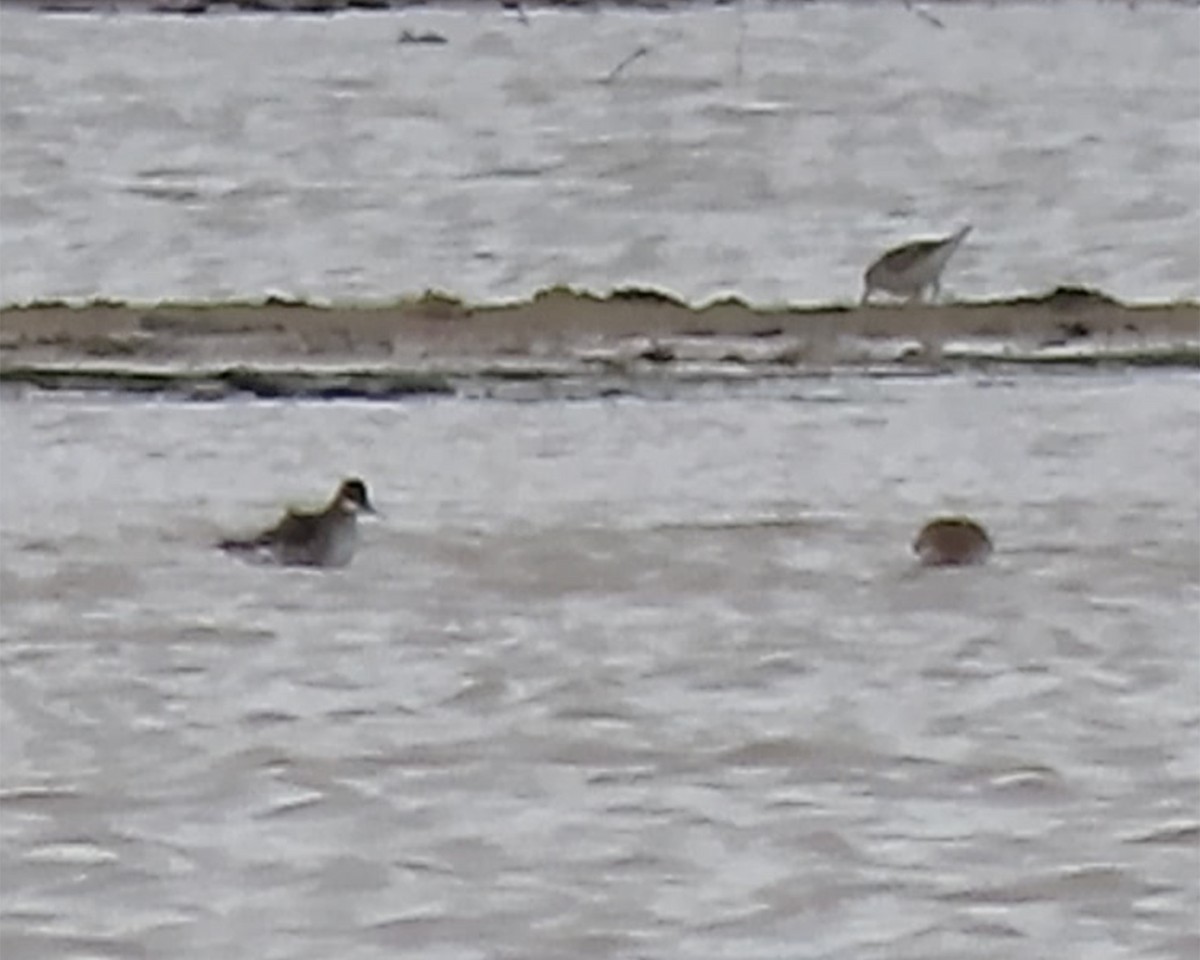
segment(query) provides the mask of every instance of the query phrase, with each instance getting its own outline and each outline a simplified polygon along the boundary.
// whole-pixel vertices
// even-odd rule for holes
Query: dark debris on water
[[[250,396],[263,399],[297,399],[326,400],[352,398],[388,401],[423,396],[456,394],[455,386],[441,374],[412,371],[342,371],[280,370],[245,367],[233,367],[210,372],[133,370],[112,368],[77,368],[18,366],[0,370],[0,384],[28,386],[49,391],[97,392],[154,394],[197,400],[221,400],[238,396]]]

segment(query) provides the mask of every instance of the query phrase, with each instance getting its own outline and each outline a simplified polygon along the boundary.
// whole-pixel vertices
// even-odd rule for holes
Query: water
[[[445,399],[398,404],[150,403],[31,395],[0,406],[0,663],[3,669],[0,786],[4,960],[43,956],[216,958],[955,957],[1182,958],[1196,956],[1200,664],[1195,650],[1200,609],[1200,421],[1194,375],[1094,375],[899,382],[846,377],[800,385],[793,395],[526,403]],[[362,473],[385,517],[363,527],[363,548],[349,571],[296,571],[243,565],[210,548],[214,539],[271,521],[282,502],[321,500],[345,473]],[[992,530],[999,552],[983,569],[920,571],[906,549],[922,519],[944,510],[969,511]]]
[[[730,391],[665,388],[660,398],[519,403],[452,398],[399,404],[185,403],[7,394],[0,404],[0,865],[3,957],[537,958],[1192,958],[1199,952],[1200,726],[1200,419],[1194,374],[1097,374],[882,382],[848,375]],[[865,263],[892,241],[975,223],[946,287],[971,297],[1082,282],[1134,300],[1199,297],[1200,39],[1193,7],[1054,4],[937,7],[943,30],[897,5],[535,14],[528,29],[498,10],[339,17],[44,17],[4,7],[0,24],[0,301],[59,296],[200,299],[281,293],[375,300],[435,286],[478,300],[522,296],[549,284],[655,284],[697,299],[727,290],[761,302],[852,298]],[[325,573],[244,566],[212,549],[214,540],[271,522],[284,501],[321,501],[346,473],[364,475],[381,510],[350,570]],[[980,570],[919,571],[907,547],[924,518],[968,511],[992,530],[999,553]],[[399,47],[400,29],[443,31],[446,47]],[[640,46],[649,52],[600,82]]]
[[[1,300],[100,296],[132,299],[257,297],[271,291],[321,298],[378,300],[438,287],[476,301],[520,297],[559,282],[600,290],[639,282],[698,300],[729,291],[761,303],[844,300],[858,296],[865,264],[893,243],[974,223],[976,230],[947,273],[946,289],[959,296],[1009,295],[1080,282],[1135,301],[1200,297],[1200,86],[1200,30],[1194,5],[1065,3],[937,6],[942,30],[897,3],[705,7],[663,15],[636,11],[535,12],[528,28],[501,10],[410,10],[402,14],[264,17],[45,16],[6,6],[0,32]],[[450,42],[438,48],[396,44],[401,30],[442,32]],[[605,82],[618,65],[644,46],[649,51]]]

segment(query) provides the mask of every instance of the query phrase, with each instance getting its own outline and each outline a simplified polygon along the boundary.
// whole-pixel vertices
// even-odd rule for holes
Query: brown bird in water
[[[993,551],[993,543],[981,525],[967,517],[943,517],[932,520],[923,527],[912,546],[922,564],[928,566],[952,566],[984,563]]]
[[[288,511],[276,525],[251,538],[223,540],[217,545],[225,551],[267,559],[287,566],[344,567],[352,560],[357,544],[357,517],[360,512],[375,513],[363,481],[355,477],[343,481],[327,507],[319,512]]]

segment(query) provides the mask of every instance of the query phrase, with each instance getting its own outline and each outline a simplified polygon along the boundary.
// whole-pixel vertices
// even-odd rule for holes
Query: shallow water
[[[1197,953],[1200,549],[1200,428],[1195,375],[1098,375],[882,382],[850,377],[800,385],[792,396],[523,403],[445,399],[396,404],[146,403],[32,395],[0,405],[0,553],[2,701],[0,788],[4,960],[51,955],[298,958],[441,957],[1190,957]],[[363,548],[347,572],[298,571],[243,565],[210,548],[216,538],[270,521],[283,502],[321,500],[345,472],[364,475],[385,517],[363,527]],[[906,550],[921,520],[944,510],[971,512],[992,530],[999,552],[985,568],[922,572]]]
[[[1057,3],[936,5],[943,30],[897,3],[703,7],[664,15],[639,11],[535,12],[528,27],[500,9],[337,16],[47,16],[5,6],[0,34],[1,298],[4,303],[57,296],[196,299],[282,294],[379,300],[436,287],[475,300],[518,297],[559,282],[599,289],[647,283],[696,300],[731,291],[760,303],[848,300],[859,295],[863,267],[891,244],[973,223],[977,230],[947,270],[946,288],[957,296],[1007,295],[1079,282],[1134,301],[1199,297],[1200,31],[1194,5]],[[450,43],[435,48],[396,44],[401,30],[442,32]],[[648,51],[603,82],[642,47]]]

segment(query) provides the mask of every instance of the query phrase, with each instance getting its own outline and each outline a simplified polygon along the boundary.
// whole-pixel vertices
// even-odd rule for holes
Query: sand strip
[[[140,305],[114,303],[38,304],[0,309],[0,377],[48,388],[96,389],[165,390],[217,395],[238,391],[277,396],[395,396],[444,391],[465,380],[635,377],[651,369],[656,377],[724,380],[808,375],[833,369],[900,367],[938,371],[982,363],[1015,366],[1123,364],[1200,367],[1200,304],[1129,305],[1090,291],[1062,287],[1049,295],[987,302],[905,306],[765,308],[729,299],[695,307],[655,291],[627,290],[603,297],[562,289],[548,290],[523,303],[473,306],[436,293],[383,306],[327,306],[287,302]]]

